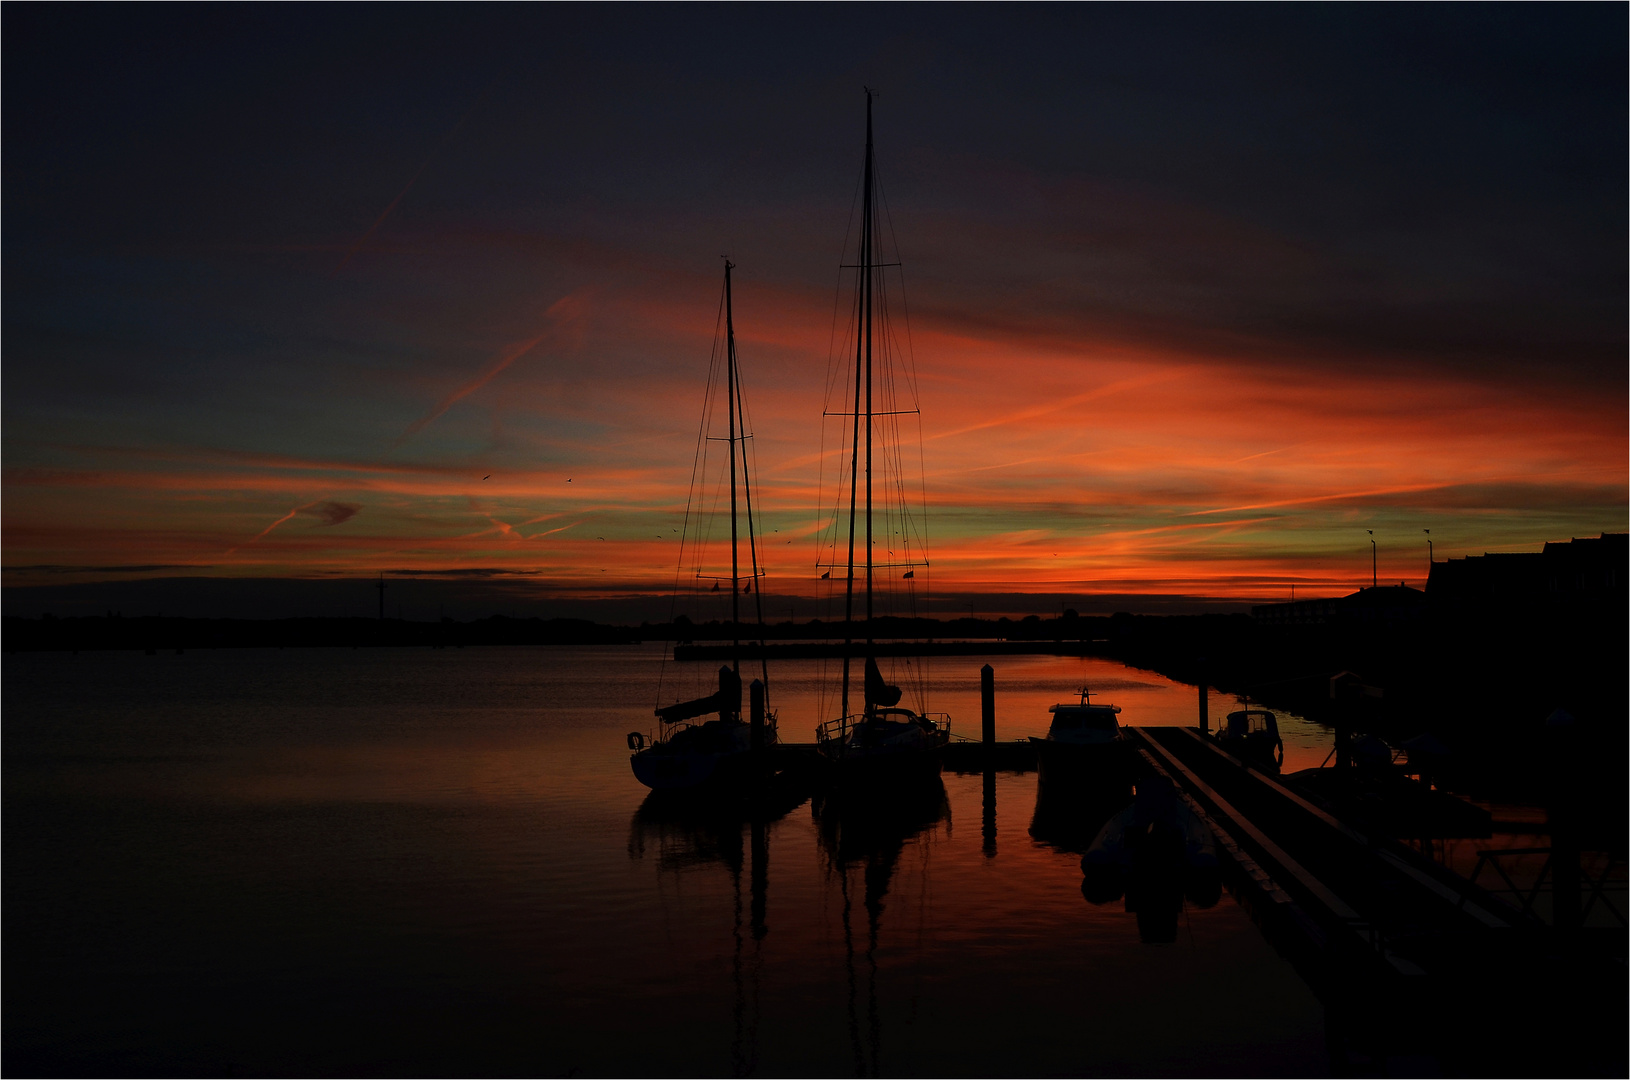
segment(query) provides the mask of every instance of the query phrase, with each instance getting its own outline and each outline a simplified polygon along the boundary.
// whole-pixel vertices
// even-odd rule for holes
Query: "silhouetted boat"
[[[719,783],[745,779],[751,751],[751,725],[740,718],[742,691],[739,675],[729,666],[719,669],[719,689],[714,695],[656,710],[656,714],[666,726],[664,736],[645,746],[643,733],[630,732],[631,766],[636,777],[653,790],[689,790]],[[689,722],[709,713],[717,713],[716,718],[700,723]]]
[[[887,444],[902,411],[889,401],[896,379],[887,366],[894,351],[885,317],[888,305],[874,270],[899,263],[880,261],[877,249],[877,204],[872,122],[872,94],[868,89],[866,142],[855,299],[853,401],[844,418],[853,420],[849,436],[848,533],[844,603],[845,635],[839,715],[817,726],[819,750],[838,767],[841,779],[851,780],[904,773],[937,775],[941,752],[949,740],[950,718],[943,714],[928,714],[900,705],[902,689],[889,684],[878,669],[872,636],[876,570],[905,571],[899,578],[910,594],[917,569],[927,565],[920,557],[920,538],[913,535],[898,471],[894,471],[884,490],[900,498],[902,505],[884,511],[883,540],[888,557],[878,564],[874,550],[873,437],[880,426],[885,446],[879,462],[884,470],[899,470],[898,442]],[[862,547],[865,644],[862,711],[850,713],[851,671],[858,541]],[[874,336],[882,340],[878,355],[885,366],[883,378],[873,381]],[[882,409],[874,409],[874,383],[886,398]]]
[[[732,664],[719,669],[717,692],[654,710],[662,727],[648,746],[645,732],[630,732],[627,738],[634,775],[652,790],[687,791],[736,787],[768,774],[760,753],[777,740],[774,714],[768,710],[768,669],[761,658],[762,684],[754,684],[762,695],[748,719],[742,717],[742,684],[740,674],[740,599],[746,589],[753,592],[762,649],[762,590],[754,585],[762,579],[755,542],[751,489],[742,442],[747,439],[733,327],[732,262],[724,261],[722,357],[717,337],[713,362],[724,361],[723,384],[711,373],[708,388],[725,396],[729,451],[730,575],[709,578],[697,563],[695,581],[712,580],[711,593],[718,593],[723,582],[729,581],[731,622],[737,636]],[[752,568],[744,587],[740,563],[738,495],[745,504],[746,539]],[[704,461],[708,438],[698,439],[698,462],[693,474],[706,484]],[[684,570],[691,513],[687,506],[686,535],[681,538],[680,567]],[[713,401],[704,404],[704,425],[713,416]],[[715,717],[696,724],[696,719],[711,714]],[[693,504],[697,493],[694,485],[690,496]]]
[[[1064,785],[1099,788],[1105,796],[1118,796],[1123,799],[1130,794],[1131,773],[1130,766],[1131,749],[1118,722],[1119,707],[1112,704],[1092,704],[1090,689],[1082,687],[1079,702],[1054,704],[1048,708],[1053,718],[1045,738],[1029,737],[1037,753],[1040,782],[1056,789]]]
[[[1275,714],[1265,709],[1245,709],[1230,712],[1215,736],[1218,746],[1241,760],[1277,771],[1283,763],[1283,746]]]

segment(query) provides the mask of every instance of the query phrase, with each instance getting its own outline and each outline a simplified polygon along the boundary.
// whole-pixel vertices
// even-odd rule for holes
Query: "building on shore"
[[[1265,625],[1305,626],[1340,624],[1397,625],[1428,615],[1436,619],[1509,621],[1547,618],[1575,623],[1605,619],[1624,620],[1630,595],[1626,574],[1630,556],[1630,533],[1604,533],[1599,537],[1546,543],[1540,552],[1494,553],[1433,561],[1425,592],[1401,585],[1366,588],[1347,596],[1253,606],[1253,619]]]
[[[1487,554],[1433,563],[1426,593],[1434,616],[1470,618],[1526,616],[1575,618],[1613,615],[1622,619],[1626,612],[1626,572],[1630,551],[1630,533],[1605,533],[1597,538],[1576,538],[1566,542],[1547,542],[1540,552]]]
[[[1426,596],[1423,592],[1400,583],[1396,586],[1380,586],[1365,588],[1347,596],[1253,606],[1252,615],[1257,622],[1268,625],[1303,626],[1339,624],[1388,625],[1414,621],[1424,612]]]

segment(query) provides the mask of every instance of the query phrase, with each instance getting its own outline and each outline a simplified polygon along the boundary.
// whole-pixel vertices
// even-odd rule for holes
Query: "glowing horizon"
[[[1188,594],[1240,601],[1353,589],[1369,582],[1368,528],[1378,532],[1381,580],[1422,583],[1428,528],[1440,559],[1611,531],[1625,496],[1625,416],[1610,400],[1594,408],[1445,376],[1299,377],[1267,364],[1256,368],[1081,344],[1044,350],[996,337],[976,339],[926,321],[914,327],[924,403],[922,444],[935,591]],[[14,583],[28,565],[195,565],[213,575],[261,576],[496,568],[596,592],[667,591],[674,578],[672,531],[682,512],[700,402],[710,327],[703,317],[663,328],[677,362],[665,382],[595,403],[626,416],[602,440],[550,437],[548,424],[573,421],[526,407],[553,396],[548,382],[595,355],[591,332],[556,366],[478,375],[482,385],[446,403],[429,387],[409,435],[454,441],[487,413],[524,432],[539,465],[508,469],[477,453],[456,464],[411,459],[417,445],[351,460],[197,447],[73,447],[80,468],[7,467],[6,565]],[[783,552],[766,545],[771,589],[813,595],[822,355],[792,347],[810,311],[765,332],[754,318],[750,285],[738,302],[741,349],[755,438],[759,516]],[[803,363],[805,388],[760,388],[759,349]],[[55,526],[63,503],[91,501],[101,509],[98,530]],[[352,509],[335,521],[311,510],[324,503]],[[601,310],[599,324],[632,321],[633,312]]]

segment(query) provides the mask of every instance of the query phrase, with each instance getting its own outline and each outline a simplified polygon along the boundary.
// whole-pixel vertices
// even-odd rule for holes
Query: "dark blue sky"
[[[156,535],[208,532],[193,507],[135,507],[95,521],[96,493],[42,481],[162,459],[184,473],[225,457],[506,465],[574,460],[536,432],[585,443],[613,437],[604,409],[683,364],[693,333],[673,328],[727,252],[771,295],[781,335],[760,348],[769,389],[804,394],[800,312],[829,297],[857,167],[861,85],[877,86],[882,177],[909,267],[914,320],[942,335],[1032,347],[1158,353],[1249,378],[1429,379],[1543,398],[1554,412],[1626,397],[1627,17],[1623,5],[1247,6],[11,6],[4,8],[5,455],[31,486],[7,484],[7,564],[198,562],[215,539],[165,557]],[[396,450],[402,430],[571,295],[598,313],[576,331],[591,360],[549,376],[530,413],[450,414],[427,441]],[[296,482],[262,507],[223,479],[199,495],[242,515],[215,531],[254,533],[307,494]],[[106,558],[51,532],[73,526],[98,532]]]

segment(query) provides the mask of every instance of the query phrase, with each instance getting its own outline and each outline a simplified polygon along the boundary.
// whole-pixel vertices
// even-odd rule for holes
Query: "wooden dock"
[[[1325,1004],[1334,1066],[1357,1075],[1409,1074],[1413,1070],[1490,1075],[1553,1075],[1562,1062],[1588,1061],[1603,1074],[1624,1075],[1625,931],[1560,931],[1422,855],[1374,823],[1396,822],[1397,812],[1357,816],[1349,811],[1373,800],[1361,777],[1319,776],[1320,784],[1303,784],[1240,761],[1194,727],[1128,727],[1142,777],[1163,776],[1209,827],[1216,841],[1225,884],[1275,947],[1292,963]],[[989,741],[955,741],[943,751],[944,770],[960,774],[1035,770],[1037,762],[1033,743]],[[782,744],[773,749],[778,758],[818,781],[828,768],[814,744]],[[1466,817],[1436,814],[1417,835]],[[994,787],[987,782],[985,813],[994,822]],[[1349,786],[1354,797],[1335,799]],[[1414,801],[1409,813],[1431,803]]]
[[[1594,1045],[1596,1058],[1607,1072],[1623,1073],[1624,933],[1562,934],[1392,838],[1357,828],[1269,773],[1229,755],[1195,728],[1129,728],[1146,771],[1165,776],[1212,829],[1230,890],[1328,1005],[1349,1066],[1357,1070],[1390,1069],[1389,1060],[1427,1057],[1481,1074],[1546,1072],[1553,1039]]]

